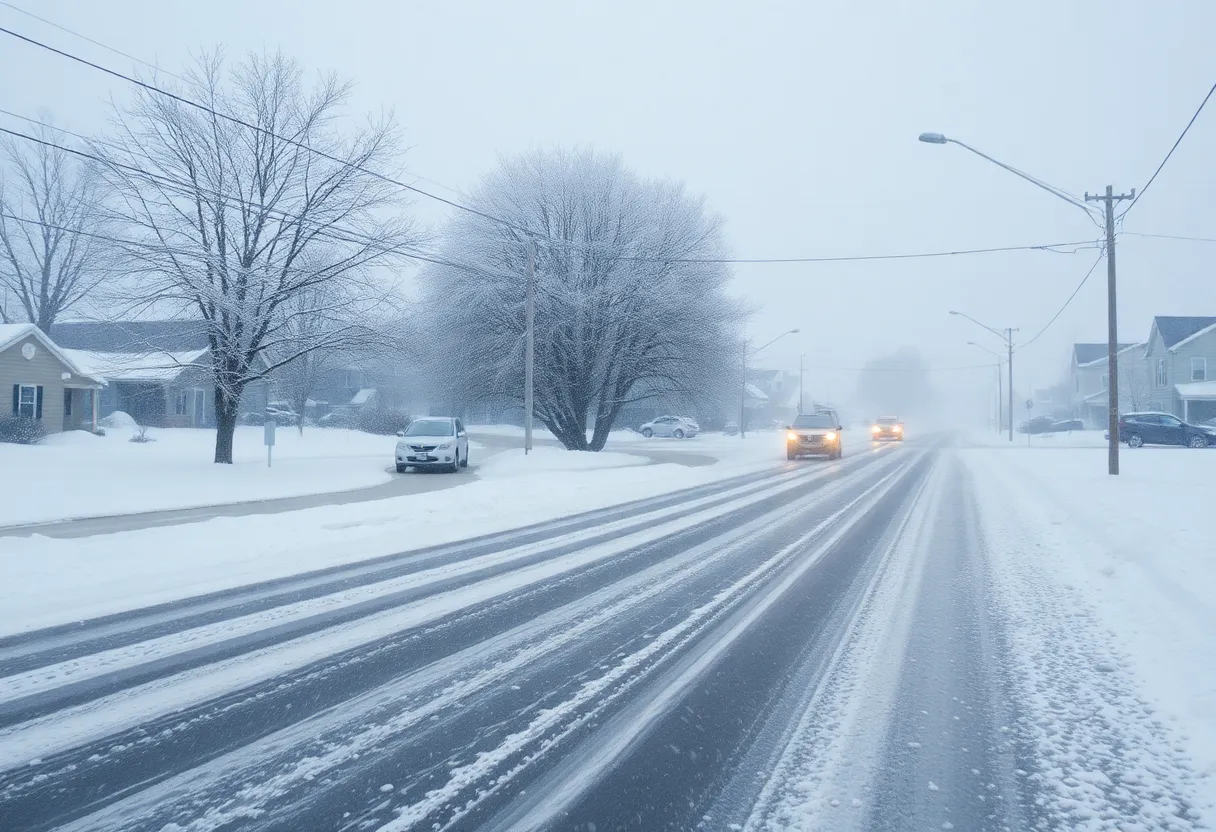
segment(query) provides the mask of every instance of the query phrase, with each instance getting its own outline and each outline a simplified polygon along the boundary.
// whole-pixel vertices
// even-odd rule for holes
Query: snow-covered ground
[[[35,447],[0,443],[0,467],[5,497],[0,503],[0,526],[85,517],[180,508],[339,491],[375,485],[389,480],[395,438],[342,429],[306,429],[302,436],[294,429],[278,429],[272,464],[268,469],[262,427],[237,427],[233,466],[212,464],[215,431],[198,429],[149,429],[147,435],[155,442],[131,443],[132,428],[111,428],[103,438],[82,431],[54,434]]]
[[[5,557],[0,558],[0,634],[28,630],[341,564],[501,531],[610,505],[660,495],[735,475],[785,465],[781,433],[766,433],[726,442],[666,442],[654,447],[679,448],[720,457],[713,465],[640,464],[637,454],[569,452],[551,447],[538,447],[527,460],[517,451],[503,451],[481,463],[480,475],[453,489],[269,515],[215,518],[204,522],[72,539],[5,538]]]
[[[1122,451],[1120,476],[1109,476],[1103,449],[1063,447],[1050,451],[1024,444],[1012,449],[963,449],[959,453],[973,473],[988,541],[1023,591],[1006,593],[1006,602],[1030,631],[1038,628],[1051,648],[1029,664],[1042,679],[1059,687],[1060,698],[1046,704],[1052,718],[1070,723],[1041,737],[1047,752],[1061,758],[1061,783],[1069,778],[1069,738],[1079,737],[1095,720],[1129,724],[1146,711],[1164,720],[1167,731],[1141,731],[1142,747],[1123,749],[1112,766],[1145,783],[1162,776],[1161,755],[1180,754],[1198,773],[1199,810],[1209,820],[1216,816],[1216,527],[1213,510],[1216,453],[1159,447]],[[1123,681],[1142,702],[1122,697],[1127,713],[1116,713],[1107,706],[1098,714],[1089,706],[1112,699],[1102,691]],[[1086,801],[1085,789],[1116,788],[1076,779],[1070,800]],[[1172,749],[1169,735],[1180,739],[1181,747]],[[1052,625],[1065,629],[1046,633]]]

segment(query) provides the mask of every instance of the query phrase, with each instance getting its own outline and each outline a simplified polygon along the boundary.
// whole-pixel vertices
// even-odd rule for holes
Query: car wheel
[[[649,428],[642,429],[642,435],[646,438],[651,438],[653,435],[653,430]]]
[[[1137,448],[1142,447],[1144,443],[1142,437],[1138,434],[1133,433],[1127,437],[1127,444],[1129,448]]]
[[[462,458],[460,463],[462,468],[468,468],[469,464],[469,458],[467,452],[464,458]]]
[[[407,465],[401,464],[397,464],[396,469],[397,473],[405,473]]]
[[[1208,445],[1208,440],[1202,435],[1194,434],[1189,441],[1189,447],[1194,448],[1206,448]]]
[[[454,455],[453,461],[449,469],[449,473],[459,473],[461,466],[459,451],[457,450]]]
[[[678,440],[683,439],[685,435],[683,430],[678,428],[673,431],[673,437]]]

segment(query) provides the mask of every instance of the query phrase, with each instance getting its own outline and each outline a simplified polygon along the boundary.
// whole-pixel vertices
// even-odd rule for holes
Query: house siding
[[[4,404],[1,412],[5,417],[11,414],[11,389],[16,384],[43,386],[43,402],[40,423],[47,433],[62,432],[64,425],[64,390],[67,385],[61,375],[72,370],[57,358],[33,335],[19,340],[0,352],[0,389],[3,393]],[[32,344],[36,351],[32,359],[27,359],[21,354],[25,344]],[[73,376],[79,383],[83,383],[83,379]]]
[[[1176,382],[1173,363],[1173,355],[1166,350],[1162,337],[1155,330],[1145,355],[1146,367],[1149,383],[1147,397],[1150,404],[1146,409],[1166,411],[1176,413],[1175,401],[1176,397],[1173,386]],[[1156,365],[1158,360],[1164,360],[1164,385],[1157,385]]]
[[[1191,382],[1191,358],[1205,358],[1207,362],[1207,373],[1206,380],[1216,380],[1216,331],[1207,333],[1179,346],[1175,352],[1171,354],[1173,369],[1173,375],[1170,389],[1171,412],[1183,419],[1188,417],[1184,403],[1174,388],[1173,384],[1183,384]],[[1202,404],[1194,402],[1189,417],[1197,421],[1208,419],[1211,408],[1209,403]]]

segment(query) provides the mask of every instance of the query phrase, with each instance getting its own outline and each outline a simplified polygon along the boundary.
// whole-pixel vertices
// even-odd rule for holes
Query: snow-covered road
[[[1106,667],[1116,649],[1063,584],[1052,580],[1009,526],[1017,521],[975,498],[989,488],[946,438],[857,450],[840,461],[782,465],[650,499],[466,541],[378,558],[0,639],[0,829],[150,830],[541,829],[610,830],[1199,829],[1205,792],[1173,733],[1139,696],[1134,677]]]

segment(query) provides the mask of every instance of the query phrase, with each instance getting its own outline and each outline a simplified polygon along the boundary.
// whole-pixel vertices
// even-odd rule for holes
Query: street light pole
[[[949,310],[949,314],[965,318],[978,326],[1002,339],[1006,343],[1008,366],[1008,395],[1009,441],[1013,442],[1013,424],[1014,414],[1013,391],[1013,366],[1012,361],[1013,353],[1012,334],[1019,330],[1015,328],[1007,328],[1003,331],[992,328],[964,313],[954,310]]]
[[[995,427],[998,436],[1002,431],[1000,424],[1000,420],[1004,411],[1004,388],[1002,366],[1003,357],[998,353],[970,340],[967,345],[976,347],[994,356],[997,360],[995,365],[998,374],[997,379],[997,392],[998,394]]]
[[[1092,221],[1097,221],[1087,202],[1105,202],[1105,230],[1108,279],[1108,373],[1110,379],[1108,397],[1108,473],[1116,476],[1119,472],[1118,398],[1117,355],[1118,350],[1117,331],[1117,306],[1113,207],[1115,202],[1128,199],[1135,200],[1135,189],[1125,195],[1114,195],[1112,186],[1107,186],[1105,195],[1084,193],[1084,203],[1064,191],[997,160],[962,142],[939,133],[921,133],[918,138],[921,142],[943,145],[948,143],[955,144],[1010,172],[1067,202],[1083,210]]]
[[[535,248],[534,241],[530,239],[528,245],[527,261],[528,265],[525,310],[525,369],[524,392],[524,429],[525,437],[524,446],[525,454],[529,453],[533,446],[534,373],[535,261]]]
[[[803,394],[804,359],[805,354],[800,354],[799,387],[798,415],[802,414],[804,409]]]
[[[739,431],[741,439],[744,438],[745,427],[747,384],[747,363],[749,358],[753,357],[761,351],[787,335],[800,333],[800,328],[795,328],[782,333],[753,351],[748,350],[749,341],[745,338],[743,342],[743,358],[740,409]]]

